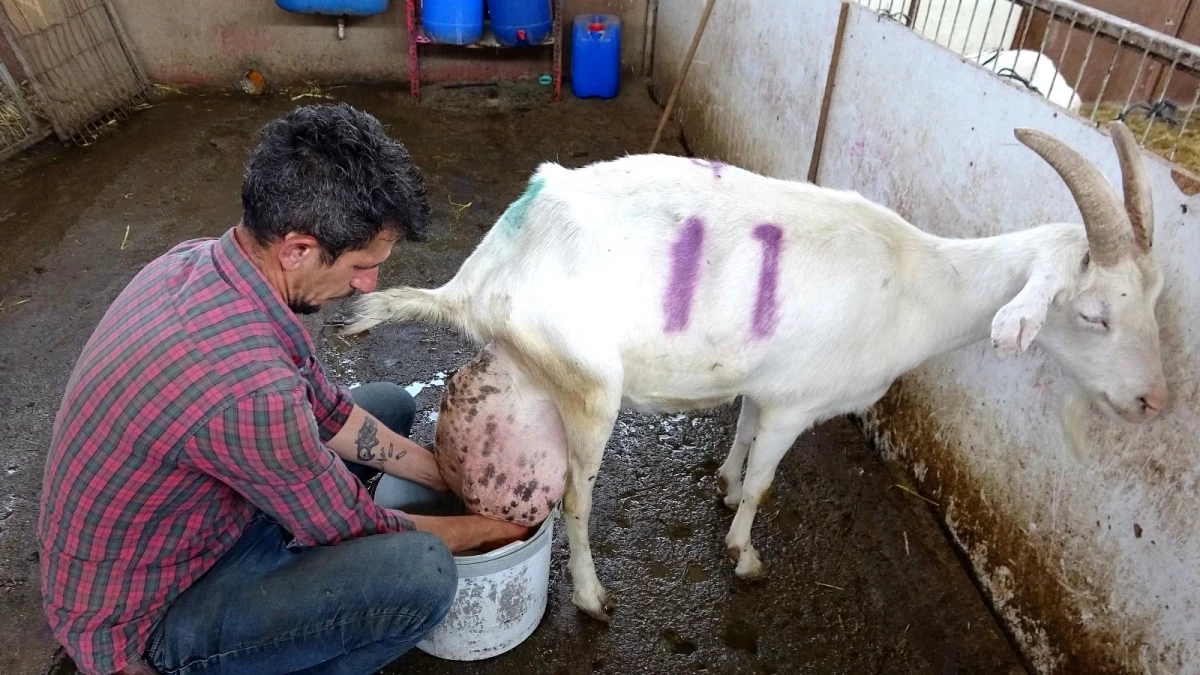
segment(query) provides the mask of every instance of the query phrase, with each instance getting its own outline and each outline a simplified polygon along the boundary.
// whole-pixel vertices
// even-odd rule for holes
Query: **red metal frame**
[[[420,28],[416,5],[421,0],[406,0],[406,17],[408,37],[408,49],[410,88],[411,95],[419,101],[421,93],[421,74],[419,45],[424,44],[440,44],[427,37]],[[563,8],[564,0],[552,0],[553,25],[552,29],[553,67],[552,101],[557,102],[561,100],[562,82],[563,18]],[[505,48],[498,45],[477,43],[466,48]],[[517,48],[538,48],[548,46],[543,44]]]

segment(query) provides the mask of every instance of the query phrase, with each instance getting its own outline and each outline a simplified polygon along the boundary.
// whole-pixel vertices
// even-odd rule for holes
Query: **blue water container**
[[[421,21],[427,36],[436,42],[459,45],[467,45],[479,41],[483,34],[484,22],[484,0],[422,0]]]
[[[298,13],[326,14],[330,15],[367,16],[383,13],[388,7],[388,0],[276,0],[276,5],[285,10]]]
[[[621,24],[618,16],[602,14],[585,14],[574,18],[571,78],[572,91],[577,98],[593,97],[612,98],[617,94],[619,84]]]
[[[498,43],[505,46],[520,46],[542,44],[552,32],[552,17],[551,0],[487,0],[490,21]]]

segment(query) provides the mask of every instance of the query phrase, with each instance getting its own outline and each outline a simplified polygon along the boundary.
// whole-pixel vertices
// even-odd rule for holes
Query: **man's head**
[[[242,187],[243,214],[242,227],[251,236],[264,271],[296,313],[312,313],[330,301],[374,289],[379,266],[390,254],[393,245],[402,235],[411,240],[421,240],[428,226],[429,212],[423,179],[402,144],[388,137],[377,119],[346,104],[304,106],[266,125],[260,132],[260,143],[250,156]]]

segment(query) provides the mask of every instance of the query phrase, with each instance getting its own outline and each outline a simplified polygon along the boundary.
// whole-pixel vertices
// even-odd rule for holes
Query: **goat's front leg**
[[[607,595],[597,576],[591,554],[588,531],[594,483],[602,462],[603,452],[613,427],[619,407],[619,397],[610,405],[597,410],[595,403],[608,397],[601,393],[589,398],[589,411],[563,409],[563,419],[568,439],[568,461],[567,482],[564,497],[564,514],[570,549],[569,568],[574,590],[571,601],[590,617],[608,622],[610,607]]]
[[[757,434],[750,448],[745,480],[738,509],[726,538],[728,556],[737,563],[736,574],[743,579],[757,579],[764,576],[761,561],[751,541],[751,530],[758,507],[772,482],[779,462],[795,441],[798,435],[811,425],[813,417],[806,412],[787,408],[768,408],[760,412]]]
[[[743,395],[742,404],[734,440],[728,456],[717,472],[720,492],[725,496],[724,503],[728,509],[736,509],[741,501],[742,489],[742,473],[749,449],[754,440],[758,428],[759,406],[747,396]]]

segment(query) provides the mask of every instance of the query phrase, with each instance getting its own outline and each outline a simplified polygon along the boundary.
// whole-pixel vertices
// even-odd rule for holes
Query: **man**
[[[402,145],[386,136],[378,120],[346,105],[303,107],[264,127],[243,179],[243,220],[218,239],[186,241],[151,263],[132,280],[103,317],[74,368],[54,428],[44,481],[39,525],[43,598],[51,627],[83,673],[372,673],[412,647],[442,620],[453,598],[457,581],[451,551],[498,546],[527,535],[526,528],[477,516],[423,518],[376,506],[360,481],[380,470],[445,491],[433,454],[406,438],[415,408],[410,396],[394,384],[364,385],[353,392],[330,384],[315,356],[311,338],[295,315],[315,312],[329,301],[371,290],[398,237],[420,238],[430,217],[422,179]]]

